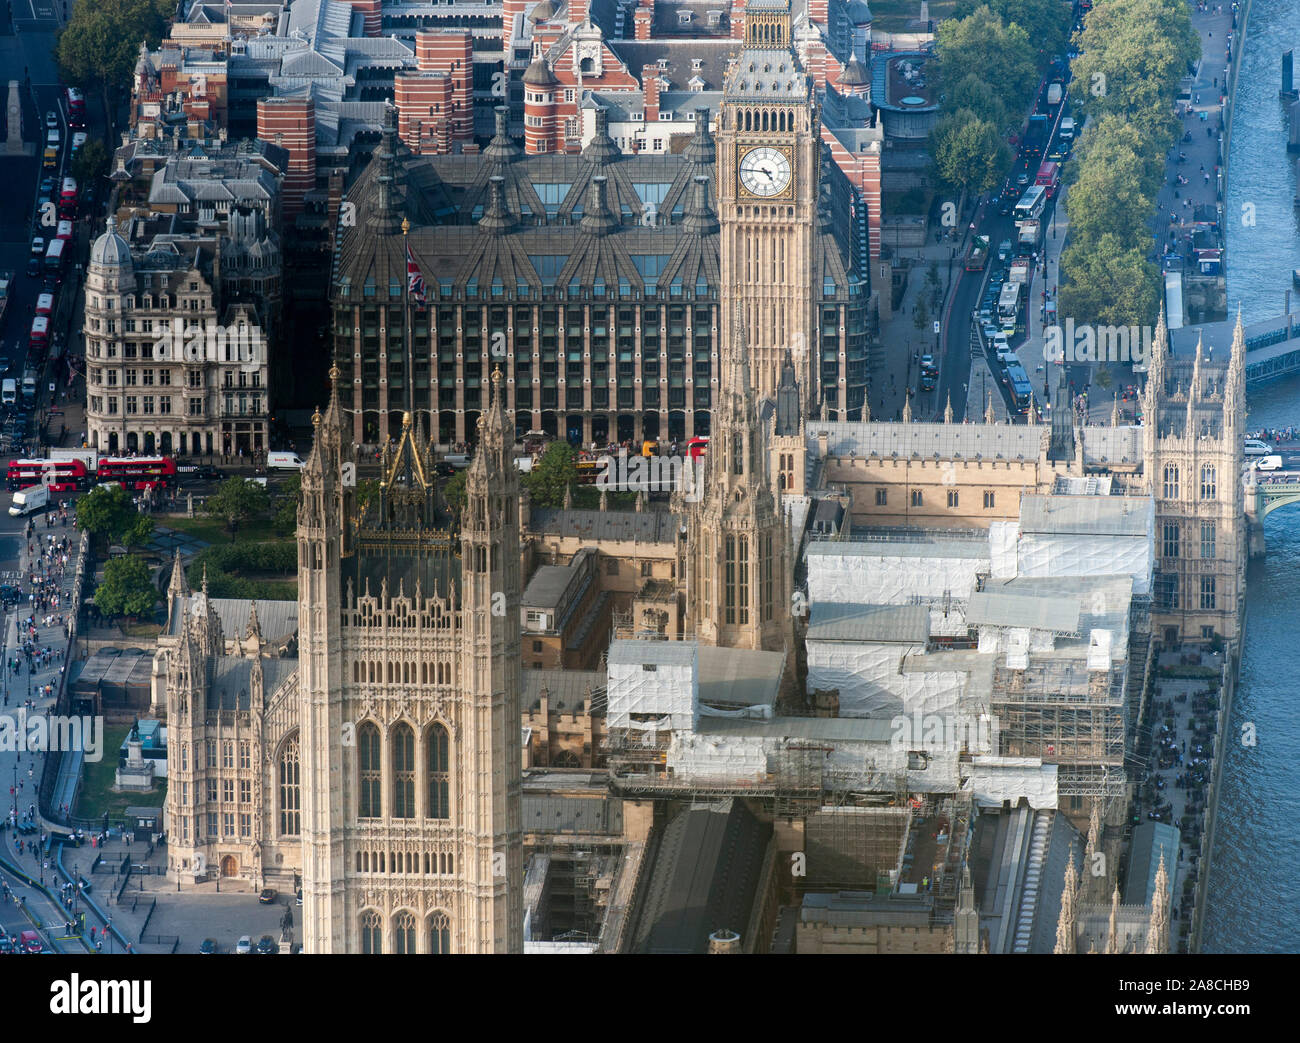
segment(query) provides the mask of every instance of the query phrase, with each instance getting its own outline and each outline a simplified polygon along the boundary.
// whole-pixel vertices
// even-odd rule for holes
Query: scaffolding
[[[667,733],[645,733],[630,729],[611,730],[604,746],[611,771],[611,782],[615,790],[626,796],[686,798],[712,800],[733,796],[761,798],[770,803],[775,814],[788,816],[802,813],[807,807],[821,803],[824,784],[825,763],[832,749],[825,745],[791,742],[765,753],[765,768],[761,773],[746,777],[736,773],[675,772],[666,762],[672,736]]]
[[[1035,757],[1058,766],[1058,792],[1062,797],[1122,794],[1128,719],[1126,702],[1129,665],[1125,659],[1104,670],[1088,670],[1085,661],[1076,658],[1054,659],[1037,658],[1023,671],[1000,666],[994,670],[992,710],[999,722],[1000,753],[1009,757]]]

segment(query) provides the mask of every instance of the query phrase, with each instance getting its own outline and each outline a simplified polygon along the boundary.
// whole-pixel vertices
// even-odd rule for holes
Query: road
[[[972,221],[974,228],[956,249],[952,267],[953,283],[942,320],[940,377],[933,392],[919,392],[915,411],[920,418],[941,418],[946,402],[951,402],[955,420],[965,419],[973,326],[971,316],[976,312],[989,277],[997,269],[1007,269],[1009,262],[997,261],[998,244],[1010,239],[1014,257],[1017,253],[1018,232],[1012,214],[1001,215],[995,198],[981,202]],[[1024,152],[1018,152],[1007,180],[1015,197],[1033,184],[1039,167],[1059,137],[1060,120],[1070,113],[1068,98],[1051,112],[1050,132],[1041,156],[1029,159]],[[972,234],[989,237],[990,258],[984,271],[965,272],[963,258]],[[1040,273],[1030,286],[1025,306],[1027,327],[1029,309],[1040,306],[1042,286]],[[1046,369],[1035,363],[1025,367],[1036,395],[1042,390]],[[1041,219],[1045,242],[1051,236],[1056,199],[1047,202]],[[995,381],[1011,416],[1017,415],[1009,386],[1000,380]],[[1071,367],[1067,377],[1082,386],[1087,382],[1089,366]],[[1025,329],[1021,327],[1011,339],[1013,349],[1024,343]],[[999,377],[1006,371],[991,357],[990,368]],[[1040,86],[1041,99],[1050,75]],[[1068,71],[1063,78],[1069,82]]]
[[[45,288],[44,280],[26,275],[33,236],[39,232],[36,202],[43,172],[41,155],[46,134],[45,113],[57,112],[60,127],[59,178],[65,172],[69,159],[69,137],[63,93],[53,56],[55,32],[61,21],[63,5],[47,0],[11,0],[13,19],[0,9],[0,97],[7,101],[9,80],[19,79],[22,108],[22,138],[34,146],[32,156],[0,156],[0,183],[7,189],[0,196],[0,269],[16,273],[6,314],[0,318],[0,364],[7,366],[8,375],[20,380],[26,359],[28,335],[37,297]],[[30,417],[19,413],[20,436],[30,434]]]

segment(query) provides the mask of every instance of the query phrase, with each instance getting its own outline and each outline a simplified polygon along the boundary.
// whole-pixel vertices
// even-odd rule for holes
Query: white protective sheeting
[[[958,603],[954,601],[946,610],[942,605],[936,605],[931,609],[930,618],[930,634],[935,637],[965,637],[968,631],[964,608]]]
[[[945,556],[943,542],[933,544],[933,554],[889,553],[890,543],[852,545],[853,550],[838,554],[823,551],[807,557],[809,595],[813,604],[828,602],[874,605],[902,605],[915,603],[915,599],[965,599],[974,590],[977,574],[988,569],[988,558],[980,556]]]
[[[1044,763],[1036,758],[991,757],[974,757],[972,763],[965,769],[966,781],[964,788],[970,791],[978,805],[984,807],[996,807],[1008,800],[1013,807],[1025,798],[1034,810],[1058,809],[1059,805],[1057,774],[1057,765]]]
[[[1019,537],[1019,523],[1015,521],[994,521],[989,526],[989,541],[991,561],[992,579],[1011,579],[1017,575],[1017,545]]]
[[[666,758],[667,767],[676,778],[700,781],[717,780],[760,782],[767,778],[769,753],[779,747],[781,740],[756,737],[732,736],[702,736],[689,732],[674,733]]]
[[[914,792],[955,792],[959,787],[959,751],[943,749],[927,750],[924,756],[914,758],[905,745],[896,743],[837,741],[828,756],[825,770],[827,783],[832,787],[877,792],[895,789],[900,779],[906,777],[908,790]],[[909,768],[909,761],[917,766]]]
[[[1129,575],[1133,577],[1133,592],[1138,595],[1150,594],[1154,549],[1152,537],[1146,536],[1064,533],[1027,533],[1020,539],[1017,550],[1017,574],[1021,577],[1056,577]]]
[[[700,717],[711,717],[737,719],[756,719],[769,720],[774,717],[773,706],[766,704],[751,706],[733,709],[722,709],[706,705],[700,705],[699,712]]]
[[[924,647],[913,645],[809,641],[807,645],[808,665],[808,689],[838,689],[840,717],[892,717],[902,714],[910,716],[915,712],[940,714],[955,712],[967,675],[959,672],[901,672],[904,656],[924,658]]]
[[[607,701],[608,727],[665,730],[690,728],[693,724],[695,708],[698,704],[698,650],[693,643],[676,642],[615,641],[611,646],[608,665]],[[645,721],[648,714],[653,721]]]

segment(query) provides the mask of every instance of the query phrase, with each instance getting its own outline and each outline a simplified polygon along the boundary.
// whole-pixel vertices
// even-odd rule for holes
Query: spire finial
[[[944,414],[944,424],[952,424],[954,415],[951,402],[951,395],[949,391],[947,396]]]

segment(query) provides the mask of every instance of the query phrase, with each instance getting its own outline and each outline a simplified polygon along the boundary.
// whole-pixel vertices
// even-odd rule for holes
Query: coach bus
[[[1014,219],[1017,225],[1028,221],[1041,219],[1047,197],[1045,187],[1036,184],[1028,188],[1017,203],[1014,210]]]

